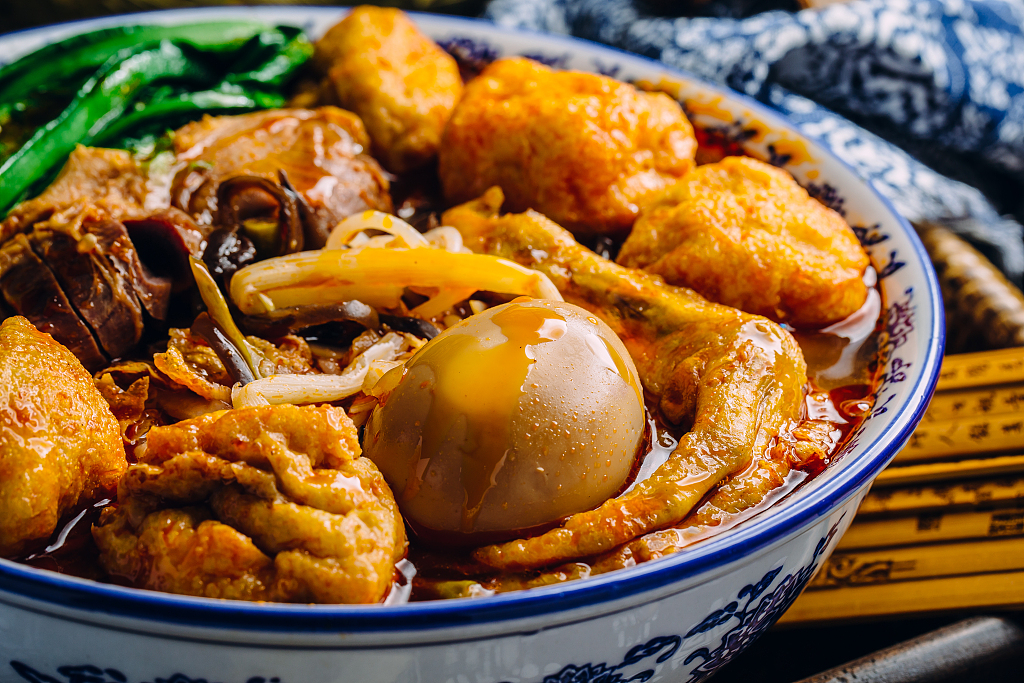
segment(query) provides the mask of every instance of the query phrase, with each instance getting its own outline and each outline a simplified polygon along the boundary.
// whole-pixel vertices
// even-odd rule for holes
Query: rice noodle
[[[339,249],[349,246],[358,246],[350,243],[359,235],[368,230],[376,230],[384,232],[396,238],[399,243],[392,246],[402,246],[410,248],[421,248],[430,246],[427,240],[412,226],[400,218],[378,211],[368,210],[345,218],[335,227],[328,238],[324,249]]]
[[[451,226],[439,226],[423,234],[423,236],[429,243],[433,247],[445,250],[452,253],[471,253],[469,249],[464,246],[461,233],[455,228]]]
[[[353,360],[340,375],[278,374],[251,382],[243,386],[232,389],[232,403],[235,408],[263,405],[320,403],[340,400],[362,391],[370,369],[383,361],[393,361],[413,347],[413,343],[403,334],[392,332],[387,334],[376,343]],[[377,365],[377,371],[386,366],[389,370],[393,365]],[[383,371],[377,377],[383,376]]]

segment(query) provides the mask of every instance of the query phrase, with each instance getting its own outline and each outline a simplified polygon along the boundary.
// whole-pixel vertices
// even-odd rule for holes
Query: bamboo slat
[[[937,421],[979,417],[1015,413],[1024,415],[1024,385],[1012,385],[1004,387],[955,390],[936,393],[930,403],[923,420],[926,423]]]
[[[809,590],[804,592],[781,618],[778,624],[792,626],[841,621],[868,621],[895,614],[910,616],[932,615],[966,609],[979,610],[1024,609],[1024,572],[1016,571],[907,581],[827,590]]]
[[[826,561],[810,584],[811,588],[820,589],[888,583],[902,580],[1013,571],[1024,571],[1024,538],[1017,537],[899,547],[836,552]]]
[[[920,423],[907,444],[897,455],[893,462],[900,463],[919,462],[989,452],[1002,452],[1014,450],[1024,450],[1024,414],[1010,414]]]
[[[1010,474],[1024,473],[1024,455],[1008,455],[991,457],[914,465],[891,466],[881,472],[874,482],[875,487],[896,486],[962,480],[983,477],[992,477]]]
[[[1017,509],[1003,510],[993,510],[944,513],[924,513],[886,519],[867,519],[857,518],[841,539],[836,552],[874,547],[889,547],[972,539],[997,538],[1024,534],[1024,510]]]
[[[888,488],[872,489],[859,506],[858,515],[904,515],[930,512],[941,513],[959,510],[1004,508],[1013,507],[1024,509],[1024,477],[1018,476],[963,482],[946,485],[927,485],[899,488]]]
[[[997,350],[946,356],[941,367],[937,391],[1007,384],[1024,382],[1024,348],[1010,348]]]

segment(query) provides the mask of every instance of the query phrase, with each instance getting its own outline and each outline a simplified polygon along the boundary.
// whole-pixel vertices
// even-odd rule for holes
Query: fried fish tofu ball
[[[420,31],[404,12],[396,9],[370,6],[356,7],[344,20],[332,28],[317,42],[314,60],[324,74],[340,105],[358,114],[365,124],[373,144],[374,154],[388,170],[399,174],[427,164],[436,155],[444,128],[462,93],[463,86],[458,67],[454,59]]]
[[[493,184],[501,187],[511,212],[533,208],[579,235],[625,236],[643,206],[693,168],[696,145],[692,127],[677,102],[663,94],[639,92],[632,86],[604,76],[571,71],[557,72],[523,57],[495,61],[470,82],[447,127],[439,156],[439,172],[447,201],[464,202],[477,197]]]
[[[713,301],[799,327],[820,328],[841,320],[858,310],[866,300],[868,290],[863,278],[869,260],[853,232],[841,216],[809,196],[786,171],[747,157],[727,157],[720,162],[699,166],[641,215],[617,257],[619,264],[661,275],[670,284],[690,287]]]
[[[92,534],[100,550],[100,560],[107,572],[142,588],[209,597],[287,602],[374,603],[384,596],[392,580],[394,564],[405,552],[404,526],[389,488],[372,462],[361,457],[355,427],[343,410],[334,407],[277,405],[225,411],[151,430],[139,463],[131,467],[120,483],[117,507],[106,510]]]
[[[62,516],[81,502],[89,502],[114,489],[127,464],[118,423],[89,374],[73,354],[47,334],[40,332],[25,318],[18,316],[6,319],[0,327],[0,496],[0,556],[13,556],[22,552],[30,542],[50,538]]]

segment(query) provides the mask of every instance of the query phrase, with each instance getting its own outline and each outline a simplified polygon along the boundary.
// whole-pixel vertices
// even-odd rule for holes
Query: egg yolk
[[[632,469],[646,427],[642,393],[634,365],[622,343],[604,323],[585,310],[567,303],[537,300],[494,307],[458,323],[425,345],[413,358],[380,381],[394,386],[372,413],[364,434],[364,453],[376,463],[395,493],[400,509],[414,531],[425,540],[446,544],[473,544],[516,537],[525,531],[545,529],[571,514],[596,507],[622,489]]]

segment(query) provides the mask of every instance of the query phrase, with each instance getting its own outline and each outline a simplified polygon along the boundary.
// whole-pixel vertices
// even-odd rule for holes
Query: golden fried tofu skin
[[[381,600],[391,584],[395,563],[405,552],[404,527],[391,492],[373,462],[361,457],[355,427],[343,410],[330,406],[276,405],[224,411],[151,430],[139,463],[130,467],[118,489],[118,506],[106,510],[92,533],[101,553],[100,561],[108,573],[141,588],[208,597],[288,602],[371,603]]]
[[[274,575],[274,562],[245,535],[218,521],[208,506],[192,506],[151,511],[143,502],[132,499],[104,517],[104,525],[93,529],[94,537],[104,552],[103,561],[110,573],[135,579],[137,584],[149,589],[172,593],[244,600],[267,600]],[[145,583],[137,583],[143,576]]]
[[[727,157],[720,162],[699,166],[641,215],[617,257],[619,264],[660,275],[671,284],[691,287],[710,300],[800,327],[821,328],[845,318],[860,308],[868,295],[863,276],[869,260],[853,232],[840,215],[811,198],[786,171],[747,157]]]
[[[598,234],[624,237],[644,206],[693,167],[696,144],[692,128],[678,103],[662,93],[642,93],[632,86],[604,76],[571,71],[557,72],[523,57],[495,61],[470,82],[447,127],[439,156],[439,170],[445,197],[451,202],[463,202],[477,197],[493,184],[502,187],[510,211],[533,208],[579,235]]]
[[[118,423],[90,376],[73,354],[46,334],[38,331],[22,316],[7,318],[0,327],[0,556],[13,556],[21,553],[30,542],[49,538],[63,515],[81,502],[90,502],[113,490],[127,466]]]
[[[317,42],[314,61],[326,76],[327,85],[341,106],[358,114],[362,119],[372,140],[374,154],[390,172],[402,173],[420,167],[433,159],[439,147],[443,130],[462,93],[463,86],[458,67],[454,59],[420,31],[404,12],[390,8],[362,6],[356,8],[343,20],[332,28]]]

